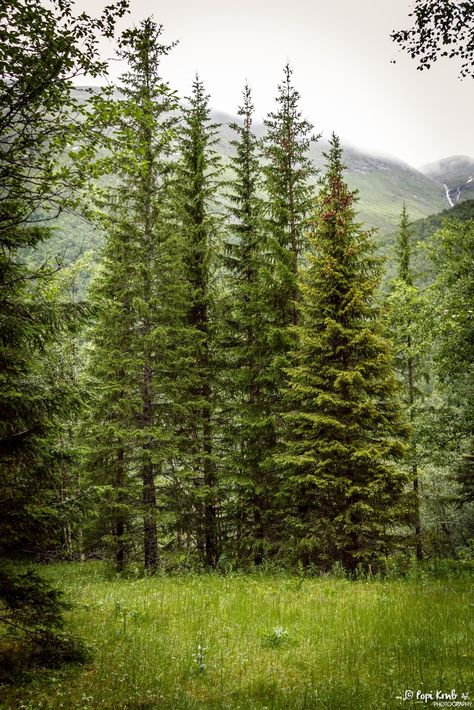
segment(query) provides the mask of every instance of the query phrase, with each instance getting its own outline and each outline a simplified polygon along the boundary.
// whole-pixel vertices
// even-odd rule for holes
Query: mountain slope
[[[446,207],[446,191],[437,176],[432,177],[428,172],[421,172],[394,157],[373,154],[359,150],[349,145],[343,145],[347,181],[350,187],[359,191],[359,212],[360,220],[369,227],[376,227],[380,229],[382,240],[398,223],[403,201],[414,219],[419,219],[438,212]],[[236,116],[214,110],[211,116],[212,121],[221,125],[219,150],[224,158],[228,157],[233,151],[230,141],[236,136],[228,124],[239,121]],[[322,139],[312,145],[310,154],[318,168],[323,168],[325,161],[323,154],[329,147],[328,140]],[[88,91],[100,92],[100,87],[76,87],[74,91],[81,102],[88,99]],[[262,137],[266,131],[263,121],[255,121],[253,127],[257,136]],[[116,95],[121,95],[117,90]]]
[[[343,158],[346,166],[346,178],[350,188],[359,190],[359,215],[362,222],[371,227],[379,227],[382,239],[398,224],[403,202],[406,202],[408,210],[415,220],[440,211],[446,206],[445,190],[439,183],[396,158],[363,152],[346,144],[344,148]],[[230,143],[233,133],[228,124],[236,121],[235,117],[222,113],[215,112],[212,117],[214,121],[221,124],[221,151],[224,156],[231,154],[232,150]],[[328,151],[329,145],[327,140],[321,139],[312,146],[310,154],[315,164],[319,169],[323,169],[325,162],[323,154]],[[264,124],[255,122],[254,127],[255,134],[261,138],[265,132]]]
[[[394,158],[366,153],[351,147],[345,147],[343,156],[346,166],[346,178],[350,188],[359,190],[359,213],[361,221],[370,226],[379,227],[381,240],[398,224],[403,202],[405,202],[410,213],[414,219],[422,218],[439,211],[444,207],[444,192],[438,184],[405,163]],[[314,146],[312,153],[317,164],[321,164],[323,160],[320,154],[326,149],[324,143]]]
[[[399,222],[402,203],[406,203],[411,219],[416,220],[441,211],[446,205],[445,189],[437,180],[416,170],[395,158],[367,153],[345,145],[343,156],[346,166],[346,178],[350,188],[359,190],[358,217],[365,226],[378,228],[377,239],[384,254],[388,252],[392,236]],[[92,260],[95,261],[103,243],[103,234],[78,217],[70,215],[61,215],[55,225],[55,235],[45,243],[34,257],[40,261],[52,256],[57,256],[65,263],[69,263],[86,251],[92,251]],[[212,121],[221,124],[220,139],[218,149],[225,162],[233,151],[230,141],[235,137],[229,123],[236,121],[235,117],[223,113],[213,112]],[[316,166],[322,170],[325,163],[324,153],[328,150],[327,140],[320,140],[312,146],[310,154]],[[266,132],[263,123],[254,124],[255,133],[261,137]],[[226,171],[229,178],[231,171]]]
[[[474,159],[467,156],[452,156],[426,165],[421,168],[421,172],[427,177],[442,185],[445,192],[447,202],[451,207],[463,200],[467,200],[474,199]]]

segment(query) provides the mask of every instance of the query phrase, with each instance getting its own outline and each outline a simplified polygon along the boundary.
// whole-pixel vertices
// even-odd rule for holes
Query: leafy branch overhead
[[[59,270],[46,264],[38,268],[30,267],[27,256],[52,234],[51,220],[59,211],[76,204],[87,177],[64,159],[71,141],[90,143],[86,150],[91,157],[101,139],[97,132],[82,134],[82,121],[87,109],[72,93],[72,78],[80,76],[104,77],[107,67],[98,54],[97,36],[111,37],[117,19],[123,16],[128,6],[125,0],[105,8],[99,18],[73,14],[73,3],[68,0],[54,0],[47,8],[38,0],[10,0],[0,6],[0,370],[0,615],[2,622],[25,638],[27,645],[53,655],[61,648],[70,655],[76,643],[62,634],[62,595],[33,573],[19,574],[8,561],[20,553],[33,555],[60,526],[58,487],[63,491],[66,469],[74,455],[65,445],[70,424],[81,407],[81,393],[71,369],[62,367],[54,349],[61,343],[68,342],[91,315],[91,308],[51,286]]]
[[[398,45],[414,59],[418,61],[417,69],[421,70],[428,69],[440,58],[455,59],[461,61],[460,72],[460,77],[474,76],[474,3],[470,0],[466,0],[459,2],[455,0],[416,0],[414,10],[409,16],[415,19],[412,28],[394,31],[390,36]]]

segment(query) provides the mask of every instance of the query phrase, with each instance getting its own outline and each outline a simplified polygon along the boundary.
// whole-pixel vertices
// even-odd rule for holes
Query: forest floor
[[[75,606],[68,614],[69,628],[91,646],[94,659],[86,666],[72,666],[58,670],[34,670],[29,681],[20,686],[0,688],[0,708],[57,709],[96,708],[142,710],[241,709],[276,710],[325,709],[376,710],[418,707],[474,707],[474,593],[472,575],[460,572],[438,577],[421,570],[408,579],[350,581],[331,577],[304,578],[286,575],[200,575],[160,576],[145,579],[113,580],[100,562],[54,564],[41,567],[42,573],[61,587]],[[455,690],[456,699],[439,696]]]

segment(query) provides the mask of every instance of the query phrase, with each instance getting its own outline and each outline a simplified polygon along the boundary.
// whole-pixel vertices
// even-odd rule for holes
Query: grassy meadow
[[[467,572],[438,577],[421,571],[406,579],[351,581],[335,577],[300,577],[281,574],[161,576],[126,580],[110,579],[103,564],[90,562],[81,564],[66,563],[41,567],[42,573],[59,585],[75,606],[68,614],[69,627],[92,647],[93,659],[89,665],[35,670],[26,684],[1,688],[0,708],[40,709],[109,708],[189,710],[195,708],[296,710],[305,708],[375,710],[416,706],[409,701],[396,699],[408,690],[469,692],[474,701],[474,661],[472,644],[474,626],[472,577]]]

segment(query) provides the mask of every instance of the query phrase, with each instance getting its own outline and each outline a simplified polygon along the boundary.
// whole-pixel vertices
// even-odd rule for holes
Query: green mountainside
[[[349,145],[343,145],[344,151],[343,156],[346,167],[346,177],[349,187],[359,191],[359,213],[361,221],[371,227],[378,227],[382,236],[391,233],[398,223],[403,201],[414,219],[419,219],[440,211],[447,206],[445,188],[438,182],[396,158],[364,152]],[[224,155],[230,155],[232,132],[228,124],[236,119],[232,116],[222,113],[215,113],[213,119],[222,124],[221,135],[221,150]],[[310,154],[316,166],[322,169],[325,163],[324,153],[328,151],[328,141],[322,138],[312,146]],[[263,123],[256,123],[253,128],[257,136],[263,136],[265,129]]]
[[[346,166],[346,177],[349,187],[359,191],[359,213],[361,221],[370,226],[379,228],[382,240],[398,223],[403,202],[405,202],[410,213],[414,219],[419,219],[440,211],[447,205],[444,190],[436,183],[405,163],[392,158],[367,154],[350,147],[345,147],[343,156]],[[316,164],[324,162],[316,153],[325,150],[324,144],[319,144],[312,151]]]
[[[383,254],[389,253],[394,233],[398,223],[403,202],[405,201],[411,220],[419,220],[419,229],[429,232],[432,222],[423,219],[433,215],[437,216],[447,205],[445,189],[439,182],[404,163],[394,158],[363,152],[350,146],[345,146],[343,156],[346,167],[346,177],[349,187],[359,191],[359,220],[369,227],[377,227],[379,244]],[[79,215],[61,214],[53,224],[53,236],[36,251],[34,260],[41,263],[48,259],[53,259],[66,264],[73,263],[85,253],[90,252],[89,265],[84,267],[88,272],[97,259],[103,243],[103,234]],[[234,136],[228,124],[236,119],[227,114],[214,112],[211,119],[221,124],[219,151],[227,162],[232,152],[230,141]],[[327,140],[321,139],[311,147],[311,156],[316,166],[322,170],[325,162],[324,154],[328,148]],[[263,123],[256,123],[254,129],[257,136],[263,136],[265,129]],[[87,272],[81,278],[86,283],[88,279]]]
[[[425,242],[442,226],[443,220],[447,218],[452,219],[457,219],[463,221],[474,219],[474,199],[470,199],[459,203],[452,208],[448,208],[438,213],[429,216],[423,219],[415,221],[413,225],[416,241]]]
[[[424,284],[431,282],[434,276],[431,264],[426,251],[426,245],[432,235],[442,227],[444,219],[454,219],[462,221],[474,220],[474,199],[461,201],[453,207],[419,220],[412,222],[414,251],[413,256],[413,265],[419,279],[419,283]],[[387,258],[384,282],[387,283],[394,275],[393,271],[394,257],[393,251],[396,237],[395,231],[388,235],[385,249],[382,248]]]

